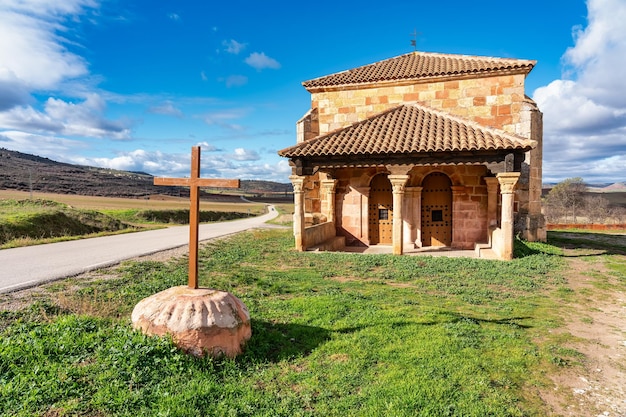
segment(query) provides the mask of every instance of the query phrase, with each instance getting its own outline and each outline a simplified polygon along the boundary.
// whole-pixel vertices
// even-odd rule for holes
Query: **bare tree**
[[[568,217],[571,214],[574,223],[576,223],[580,210],[584,205],[584,194],[587,188],[581,177],[567,179],[557,184],[551,189],[546,198],[547,218],[551,221],[550,219],[565,217],[566,222]]]
[[[586,196],[584,199],[584,205],[585,213],[590,223],[596,224],[601,223],[607,223],[611,217],[611,209],[609,200],[603,197],[599,196]]]

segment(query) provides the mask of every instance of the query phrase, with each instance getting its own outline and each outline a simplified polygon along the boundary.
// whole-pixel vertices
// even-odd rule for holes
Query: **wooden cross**
[[[194,289],[198,289],[198,245],[199,223],[199,187],[205,186],[225,188],[240,188],[240,180],[220,179],[206,179],[200,178],[200,146],[192,146],[191,165],[191,178],[154,178],[154,185],[177,186],[190,186],[190,210],[189,225],[190,229],[189,248],[189,261],[188,286]]]

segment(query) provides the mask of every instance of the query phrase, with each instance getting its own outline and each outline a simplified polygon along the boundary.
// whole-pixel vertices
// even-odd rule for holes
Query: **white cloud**
[[[230,88],[231,87],[237,87],[245,85],[249,79],[245,76],[241,75],[231,75],[226,78],[226,87]]]
[[[43,111],[38,111],[30,107],[21,106],[15,107],[8,111],[0,113],[0,127],[7,129],[17,129],[27,131],[84,137],[107,138],[118,140],[129,139],[130,133],[129,122],[107,120],[102,116],[107,105],[98,94],[90,94],[85,100],[77,104],[54,98],[49,98],[45,103]]]
[[[25,137],[46,134],[52,137],[59,135],[105,138],[118,140],[130,138],[129,123],[124,121],[112,121],[105,118],[106,103],[101,94],[94,93],[91,84],[93,80],[88,71],[88,63],[80,56],[68,50],[72,33],[69,26],[97,7],[97,2],[90,0],[5,0],[0,6],[0,130],[22,130]],[[32,94],[43,92],[51,96],[37,107],[28,104],[35,101]],[[63,93],[70,85],[71,95],[73,100]],[[54,96],[63,95],[63,99]]]
[[[169,13],[168,16],[168,18],[172,20],[177,22],[181,20],[181,16],[176,13]]]
[[[233,154],[229,156],[232,159],[238,161],[256,161],[260,159],[259,154],[254,150],[247,149],[241,148],[236,148]]]
[[[577,27],[573,30],[575,45],[565,52],[563,59],[565,65],[563,78],[535,90],[533,97],[544,114],[544,177],[546,181],[557,181],[564,178],[580,176],[589,181],[626,181],[626,93],[626,80],[621,69],[626,66],[626,4],[623,0],[588,0],[588,24],[586,28]]]
[[[28,89],[54,89],[62,80],[87,75],[87,64],[83,58],[69,51],[65,45],[69,42],[59,34],[68,31],[63,22],[66,15],[75,16],[84,12],[85,8],[94,6],[93,2],[84,0],[54,1],[27,1],[9,0],[0,7],[0,76],[0,80],[16,80]]]
[[[50,158],[57,161],[63,161],[64,155],[70,150],[76,150],[84,148],[84,143],[80,141],[54,136],[33,134],[20,131],[15,131],[9,130],[0,132],[0,147],[2,147],[24,153],[33,154]]]
[[[227,41],[226,40],[222,42],[222,44],[225,48],[224,50],[228,53],[236,55],[238,54],[246,48],[247,44],[245,43],[240,43],[233,39]]]
[[[190,171],[189,156],[180,154],[168,154],[157,151],[153,152],[149,152],[141,149],[125,152],[119,152],[117,157],[107,158],[102,157],[96,158],[76,158],[75,163],[121,170],[146,172],[158,176],[167,176],[174,175],[178,176],[181,174],[188,176]]]
[[[114,158],[106,158],[102,157],[94,158],[75,157],[66,162],[122,170],[146,172],[155,176],[176,177],[188,177],[190,173],[190,154],[154,152],[139,149],[119,153]],[[260,179],[281,182],[286,182],[285,179],[291,172],[288,162],[282,158],[274,157],[275,162],[267,162],[252,164],[247,161],[241,161],[231,158],[225,158],[223,154],[207,152],[202,154],[201,163],[201,177],[252,179]],[[239,154],[254,153],[254,151],[239,151]]]
[[[260,71],[261,70],[266,68],[275,69],[279,69],[281,66],[279,62],[272,58],[267,56],[264,52],[259,53],[257,52],[253,52],[245,59],[245,63],[256,69]]]
[[[226,129],[239,131],[244,130],[244,127],[236,123],[231,123],[230,121],[242,118],[249,112],[245,109],[233,109],[229,110],[225,110],[216,112],[208,113],[202,116],[202,119],[209,125],[216,125]]]
[[[209,152],[214,152],[221,151],[221,150],[205,141],[206,142],[201,142],[197,143],[197,146],[200,146],[202,151]]]
[[[170,101],[166,101],[160,105],[154,106],[149,108],[148,110],[150,113],[177,117],[182,117],[183,115],[182,111],[174,106],[174,104]]]

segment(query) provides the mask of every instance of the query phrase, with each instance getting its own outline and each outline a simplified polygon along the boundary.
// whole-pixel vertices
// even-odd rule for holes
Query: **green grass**
[[[56,239],[74,238],[78,236],[91,235],[102,233],[113,233],[133,229],[130,225],[112,217],[94,210],[75,209],[63,204],[45,200],[0,200],[0,244],[3,248],[18,246],[18,243],[41,241],[47,242]]]
[[[94,210],[90,209],[79,209],[60,203],[48,200],[0,200],[0,249],[69,240],[142,230],[169,224],[189,224],[189,209],[145,210],[131,208]],[[201,210],[199,221],[204,222],[212,222],[238,219],[261,213],[257,210],[248,212]]]
[[[626,254],[626,235],[613,233],[610,231],[606,233],[599,233],[595,231],[578,230],[572,231],[552,231],[548,233],[550,243],[566,246],[570,248],[583,248],[588,247],[603,250],[609,253],[621,254],[622,255]]]
[[[194,416],[543,416],[546,412],[536,392],[550,384],[544,373],[580,362],[579,353],[561,347],[550,331],[562,322],[552,297],[564,286],[562,253],[552,245],[518,243],[516,250],[525,256],[510,262],[471,259],[294,252],[291,232],[271,230],[245,233],[204,245],[201,252],[200,285],[230,291],[243,300],[251,312],[253,333],[244,354],[235,359],[196,359],[180,353],[167,339],[149,338],[131,330],[129,318],[133,306],[144,297],[186,281],[185,261],[124,263],[112,274],[88,283],[72,279],[52,284],[38,302],[18,312],[0,312],[0,414],[19,416],[45,415],[126,416],[149,415]]]

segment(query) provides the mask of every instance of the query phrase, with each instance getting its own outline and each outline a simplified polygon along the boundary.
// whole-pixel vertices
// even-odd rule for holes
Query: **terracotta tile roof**
[[[406,54],[367,65],[303,82],[303,86],[308,90],[314,90],[318,88],[343,86],[406,80],[414,80],[498,72],[505,71],[515,71],[530,72],[537,61],[527,60],[433,53],[416,52]]]
[[[503,131],[485,127],[471,121],[456,117],[421,105],[413,104],[399,106],[347,127],[278,151],[279,156],[291,158],[305,157],[322,157],[339,156],[348,157],[430,153],[500,150],[528,150],[537,145],[535,141],[507,133]]]

